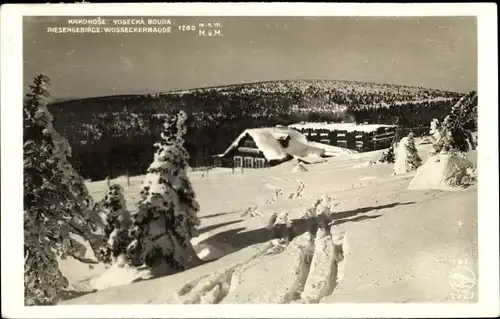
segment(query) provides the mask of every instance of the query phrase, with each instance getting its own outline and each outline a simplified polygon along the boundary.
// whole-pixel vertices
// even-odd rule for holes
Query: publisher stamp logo
[[[475,273],[471,270],[466,261],[460,260],[455,263],[453,268],[450,272],[449,277],[449,283],[452,289],[451,295],[452,299],[457,300],[472,300],[475,295],[475,289],[477,282],[477,278]]]

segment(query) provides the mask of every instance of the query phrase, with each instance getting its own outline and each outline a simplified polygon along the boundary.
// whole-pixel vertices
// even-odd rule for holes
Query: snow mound
[[[234,252],[234,246],[227,242],[223,239],[219,241],[211,241],[209,244],[206,240],[212,236],[211,232],[204,232],[199,236],[191,239],[191,243],[198,257],[203,261],[210,261],[221,258],[225,256]],[[250,207],[250,210],[257,209],[254,207]]]
[[[360,168],[369,167],[375,165],[377,165],[377,162],[375,161],[370,160],[370,161],[365,162],[358,164],[354,165],[353,168]]]
[[[293,173],[303,172],[307,172],[308,171],[306,167],[302,164],[300,163],[296,165],[295,165],[292,170]]]
[[[130,266],[124,262],[123,258],[119,258],[117,262],[103,272],[99,277],[93,278],[90,282],[91,287],[98,290],[101,290],[116,286],[127,285],[142,279],[148,279],[150,276],[149,271]]]
[[[96,260],[96,256],[89,243],[80,236],[75,234],[70,234],[71,238],[81,245],[85,247],[85,254],[82,256],[78,256],[79,260],[70,256],[64,259],[59,259],[59,268],[63,274],[68,280],[71,289],[77,291],[85,291],[89,290],[87,280],[91,277],[96,277],[105,271],[104,264],[100,263]]]
[[[203,249],[197,254],[199,258],[203,260],[209,256],[211,255],[211,250],[209,248],[205,248]]]
[[[424,165],[418,168],[417,172],[407,188],[410,190],[417,190],[430,189],[447,190],[447,191],[460,189],[460,186],[464,186],[464,178],[471,180],[475,179],[475,172],[473,164],[468,159],[456,154],[439,154],[434,156],[430,156]]]
[[[203,244],[199,246],[195,246],[194,248],[197,255],[202,261],[210,261],[218,259],[230,253],[234,252],[234,248],[230,244],[226,243],[222,243],[218,242],[217,244],[211,245]]]

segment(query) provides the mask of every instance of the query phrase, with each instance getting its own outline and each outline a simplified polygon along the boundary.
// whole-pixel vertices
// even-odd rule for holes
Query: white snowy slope
[[[174,303],[225,303],[390,302],[418,302],[450,300],[451,287],[448,281],[455,261],[465,259],[472,270],[476,272],[477,254],[477,188],[475,184],[460,192],[449,192],[437,190],[409,190],[408,186],[416,171],[392,177],[393,164],[359,165],[380,159],[381,151],[329,158],[327,162],[306,166],[308,170],[298,174],[293,172],[293,163],[289,162],[269,169],[246,170],[242,173],[220,168],[203,175],[199,172],[191,172],[190,177],[200,205],[200,235],[192,241],[198,254],[205,260],[221,258],[181,273],[166,277],[112,287],[62,302],[62,304],[149,304]],[[325,195],[332,196],[338,204],[335,208],[332,233],[319,231],[316,239],[310,240],[305,221],[300,219],[317,198]],[[296,237],[289,244],[276,242],[266,226],[272,213],[287,212]],[[129,209],[134,209],[142,177],[132,177],[130,187],[122,180]],[[91,182],[89,188],[96,201],[106,190],[106,182]],[[419,154],[425,162],[431,146],[427,144],[418,145]],[[476,166],[476,152],[469,152],[469,159]],[[79,274],[72,276],[81,280],[84,267],[76,268]],[[71,279],[71,267],[65,266],[65,274]],[[100,275],[89,272],[88,277]],[[282,265],[289,265],[285,272]]]

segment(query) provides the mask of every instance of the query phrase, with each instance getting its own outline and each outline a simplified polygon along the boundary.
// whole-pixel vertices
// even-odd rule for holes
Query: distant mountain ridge
[[[178,89],[167,91],[148,93],[126,94],[103,95],[94,97],[76,98],[69,97],[61,98],[54,98],[52,104],[57,104],[65,102],[78,101],[90,101],[98,99],[103,99],[107,100],[117,98],[128,99],[140,96],[148,96],[175,95],[213,90],[226,92],[230,90],[248,88],[252,87],[257,88],[279,88],[283,89],[298,88],[304,88],[308,85],[320,84],[321,87],[330,84],[331,88],[339,87],[341,83],[344,87],[350,84],[353,87],[364,87],[362,86],[373,87],[404,88],[408,91],[429,91],[438,94],[447,95],[451,94],[456,95],[465,94],[459,92],[436,89],[424,87],[406,85],[392,84],[384,84],[372,82],[345,80],[315,79],[297,79],[295,80],[276,80],[248,82],[237,84],[231,84],[191,88],[187,89]]]
[[[65,102],[70,101],[83,99],[85,98],[73,97],[55,97],[51,98],[51,102],[52,104]]]

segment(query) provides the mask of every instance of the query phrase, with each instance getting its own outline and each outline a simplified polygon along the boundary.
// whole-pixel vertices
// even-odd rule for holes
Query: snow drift
[[[434,156],[430,156],[423,166],[419,167],[415,176],[409,184],[408,189],[413,190],[431,189],[446,190],[455,190],[460,188],[460,186],[464,186],[464,177],[474,179],[473,172],[474,165],[466,158],[456,154],[438,154]]]
[[[127,285],[141,280],[150,279],[152,275],[150,271],[146,269],[142,269],[135,267],[130,266],[125,263],[123,256],[119,257],[117,262],[112,265],[101,274],[101,275],[91,279],[90,282],[90,286],[94,289],[101,290],[116,286]]]
[[[304,172],[308,171],[302,163],[299,163],[293,167],[292,171],[293,173]]]

